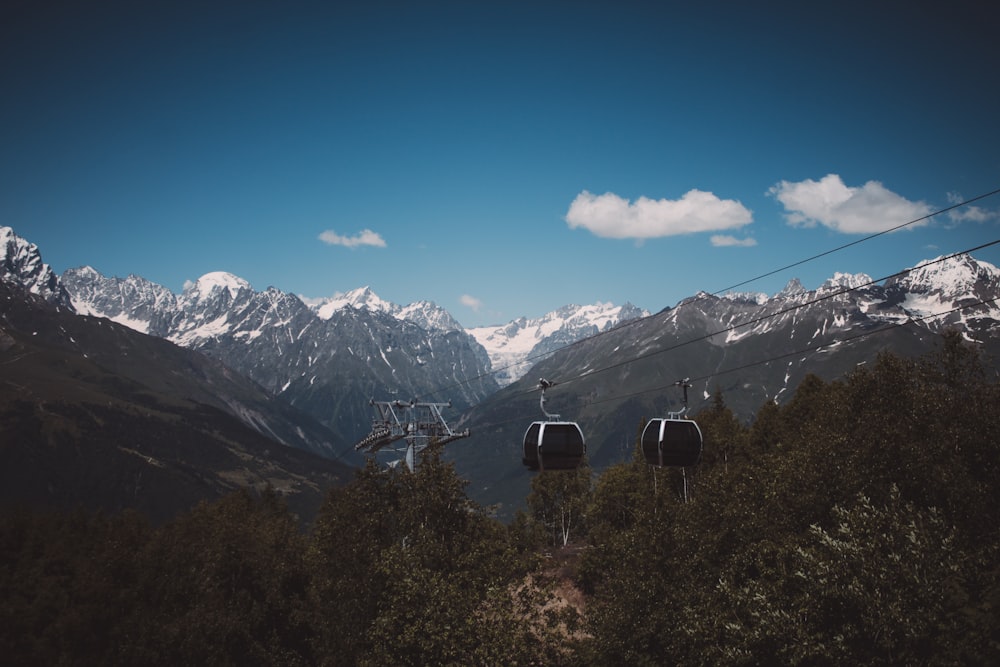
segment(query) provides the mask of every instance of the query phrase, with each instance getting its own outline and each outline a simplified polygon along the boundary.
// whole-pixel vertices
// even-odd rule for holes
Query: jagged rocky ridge
[[[646,316],[650,313],[629,303],[619,306],[607,302],[586,306],[568,305],[538,318],[519,318],[504,325],[472,328],[468,330],[487,351],[490,357],[498,383],[503,386],[523,377],[533,364],[541,358],[569,344],[609,330],[625,322]]]
[[[474,404],[496,390],[485,351],[461,329],[424,328],[379,309],[358,308],[347,303],[336,309],[309,308],[300,298],[271,287],[259,293],[239,277],[223,272],[208,273],[176,295],[136,275],[123,279],[105,277],[90,267],[67,270],[61,278],[78,312],[103,316],[216,358],[261,384],[264,388],[324,422],[350,443],[365,435],[371,422],[370,397],[451,401],[457,411]],[[435,394],[443,387],[450,388],[446,397]]]
[[[70,306],[70,297],[61,284],[58,277],[48,264],[44,263],[37,246],[17,236],[11,228],[0,226],[0,282],[14,283],[22,286],[50,303],[66,306]]]
[[[178,295],[141,277],[108,278],[89,266],[65,271],[61,278],[78,312],[108,318],[135,329],[211,355],[262,384],[267,389],[324,422],[352,441],[368,431],[372,414],[369,397],[451,401],[456,412],[468,408],[527,371],[530,361],[572,342],[606,330],[627,320],[649,314],[629,304],[619,307],[608,304],[564,307],[535,320],[522,318],[502,327],[486,327],[466,331],[446,310],[427,300],[401,307],[381,299],[367,286],[308,306],[300,298],[273,288],[257,293],[246,281],[225,272],[207,273]]]
[[[537,318],[520,317],[506,324],[471,328],[466,330],[483,348],[488,356],[494,377],[500,386],[504,386],[524,375],[533,363],[542,357],[566,345],[607,330],[629,320],[650,315],[648,311],[640,309],[629,303],[619,306],[609,303],[598,303],[591,305],[567,305]],[[384,313],[430,330],[460,331],[464,328],[448,311],[429,301],[419,301],[403,307],[383,300],[366,286],[312,305],[313,310],[323,319],[348,306],[373,312]]]
[[[403,308],[383,301],[366,287],[311,306],[272,287],[257,293],[244,281],[228,274],[208,274],[178,295],[139,277],[107,278],[88,268],[67,271],[61,278],[78,311],[104,316],[212,355],[331,425],[350,442],[367,432],[371,417],[367,397],[456,401],[448,421],[457,428],[473,427],[473,438],[450,448],[482,494],[503,477],[520,480],[519,445],[526,423],[541,416],[532,388],[538,377],[574,380],[550,393],[551,409],[581,422],[587,432],[592,463],[600,466],[629,455],[636,425],[641,418],[680,407],[673,380],[692,377],[691,407],[696,413],[718,388],[738,415],[748,419],[765,400],[787,398],[807,372],[832,380],[873,359],[882,348],[902,354],[918,354],[932,348],[936,332],[952,326],[990,351],[996,346],[999,316],[995,302],[954,310],[1000,294],[1000,279],[994,266],[963,256],[928,262],[877,285],[865,274],[837,274],[813,291],[794,279],[778,294],[698,294],[652,316],[629,306],[571,306],[536,320],[520,319],[503,326],[462,331],[446,311],[424,301]],[[507,364],[515,371],[494,385],[487,353],[495,370]],[[536,366],[526,378],[517,366],[527,355]],[[514,349],[524,356],[504,358],[498,355]],[[427,394],[446,386],[450,395]],[[856,337],[877,330],[880,335]]]
[[[215,499],[238,488],[273,489],[284,496],[303,522],[314,516],[327,490],[348,480],[353,463],[334,461],[336,436],[307,415],[270,396],[255,383],[206,356],[103,319],[77,315],[70,309],[50,302],[14,283],[0,280],[0,484],[0,503],[67,509],[80,507],[113,512],[132,507],[155,521],[166,520],[202,500]]]

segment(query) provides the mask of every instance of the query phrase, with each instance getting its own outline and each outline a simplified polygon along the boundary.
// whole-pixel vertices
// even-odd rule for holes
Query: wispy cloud
[[[699,232],[718,231],[739,228],[752,222],[752,212],[736,200],[723,200],[712,193],[693,189],[677,200],[639,198],[634,203],[613,193],[598,195],[583,190],[572,202],[565,218],[571,228],[583,227],[599,237],[639,240]]]
[[[467,294],[463,294],[460,298],[461,304],[472,309],[474,312],[478,312],[482,306],[481,300],[477,298]]]
[[[933,208],[925,202],[912,202],[886,188],[878,181],[870,181],[859,187],[848,187],[838,174],[830,174],[817,181],[810,179],[798,182],[782,181],[770,188],[767,192],[785,206],[788,223],[794,226],[810,227],[820,224],[838,232],[859,234],[881,232],[918,219],[931,213]],[[910,225],[913,227],[927,225],[928,219]]]
[[[318,238],[325,243],[332,245],[339,245],[351,248],[355,248],[359,246],[363,246],[386,247],[387,244],[381,235],[369,229],[365,229],[353,236],[343,236],[331,230],[327,230],[321,233]]]
[[[738,246],[739,247],[751,247],[757,245],[757,241],[751,237],[740,239],[730,235],[713,235],[710,239],[711,245],[718,247]]]
[[[986,209],[973,205],[969,205],[948,211],[947,216],[954,223],[969,222],[983,223],[993,220],[1000,220],[1000,212]],[[959,193],[953,192],[947,194],[948,202],[953,205],[961,203],[964,199]]]

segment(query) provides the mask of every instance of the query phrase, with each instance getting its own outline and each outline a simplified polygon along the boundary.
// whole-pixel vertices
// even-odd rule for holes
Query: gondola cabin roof
[[[699,427],[694,420],[670,418],[656,418],[649,421],[643,431],[641,439],[641,448],[646,462],[652,465],[684,467],[696,465],[700,462],[703,448],[703,438]]]
[[[523,463],[531,470],[564,470],[573,469],[579,466],[586,452],[585,438],[577,422],[555,421],[536,421],[531,424],[525,433],[523,444]]]

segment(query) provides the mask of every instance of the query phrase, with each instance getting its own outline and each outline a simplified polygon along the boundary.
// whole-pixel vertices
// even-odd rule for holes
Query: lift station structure
[[[410,401],[376,401],[371,398],[370,403],[376,410],[377,415],[373,420],[371,432],[355,445],[356,450],[372,454],[387,448],[404,454],[404,459],[408,468],[412,473],[415,465],[415,455],[424,449],[433,441],[441,445],[470,435],[469,429],[456,433],[448,425],[441,413],[442,408],[452,407],[450,402],[441,403]],[[400,440],[405,440],[405,446],[395,445]]]

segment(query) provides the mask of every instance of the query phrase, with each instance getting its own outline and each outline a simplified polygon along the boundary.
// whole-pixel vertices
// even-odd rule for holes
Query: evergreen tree
[[[296,522],[279,496],[270,490],[257,499],[247,491],[238,491],[214,503],[200,503],[193,511],[159,528],[140,555],[142,571],[138,587],[145,611],[125,628],[132,640],[123,649],[122,664],[309,664],[312,660],[309,640],[311,633],[307,596],[308,574],[304,561],[304,541]]]
[[[815,524],[799,544],[792,540],[783,545],[780,558],[788,567],[739,583],[724,578],[717,586],[729,611],[719,619],[718,629],[728,640],[706,658],[722,661],[750,661],[763,656],[784,663],[921,664],[929,660],[945,665],[964,662],[961,646],[965,640],[964,596],[954,594],[971,565],[968,555],[956,548],[954,530],[946,525],[938,512],[921,510],[901,500],[897,490],[892,490],[888,507],[875,507],[868,498],[860,495],[850,508],[834,507],[835,523],[829,530]]]
[[[328,492],[313,527],[309,544],[312,607],[316,616],[313,624],[318,628],[315,651],[322,664],[356,665],[369,648],[368,630],[377,617],[387,583],[378,569],[383,552],[400,539],[398,510],[400,505],[398,488],[393,471],[379,469],[373,460],[369,460],[349,485]]]
[[[786,405],[764,404],[746,438],[748,457],[730,456],[722,466],[709,455],[698,475],[698,492],[689,503],[666,503],[670,497],[651,494],[639,471],[613,467],[597,480],[584,575],[590,593],[587,626],[592,635],[583,655],[594,664],[763,664],[992,664],[1000,658],[1000,622],[993,610],[1000,597],[1000,519],[990,509],[1000,498],[1000,404],[997,380],[983,374],[978,354],[953,336],[944,336],[940,351],[912,361],[886,354],[835,383],[809,376]],[[707,441],[715,432],[719,402],[698,417]]]
[[[371,462],[348,487],[330,492],[314,528],[310,550],[317,635],[317,661],[323,664],[378,665],[417,665],[514,664],[534,661],[557,664],[566,653],[567,635],[558,628],[567,615],[546,611],[547,587],[526,582],[528,573],[511,533],[468,499],[452,465],[444,462],[436,446],[425,449],[415,471],[378,469]]]
[[[703,436],[704,448],[702,460],[700,467],[704,469],[719,466],[727,469],[730,463],[739,464],[745,460],[746,438],[746,431],[726,404],[722,391],[717,389],[713,394],[711,406],[697,414],[694,419],[698,424]]]
[[[81,512],[59,513],[10,510],[0,514],[0,620],[0,654],[7,665],[54,665],[67,664],[102,665],[123,663],[122,651],[132,641],[126,627],[145,609],[135,587],[141,568],[138,557],[150,537],[151,530],[146,520],[131,511],[114,517]]]

